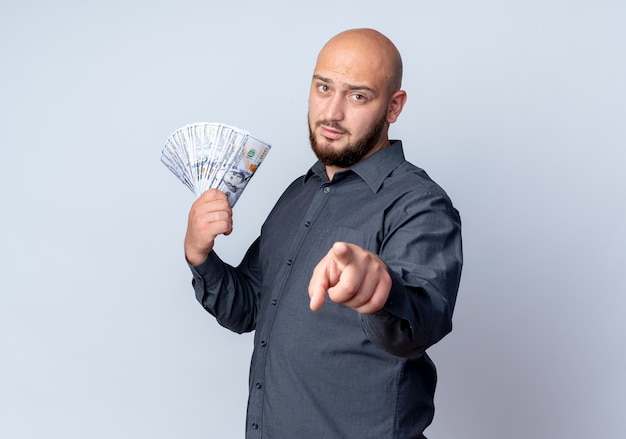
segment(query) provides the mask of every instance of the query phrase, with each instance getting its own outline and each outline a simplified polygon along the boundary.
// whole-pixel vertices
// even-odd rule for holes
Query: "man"
[[[397,120],[408,95],[401,89],[402,63],[397,49],[385,36],[371,29],[353,29],[335,36],[321,49],[312,78],[309,102],[310,144],[320,161],[288,187],[263,224],[260,236],[250,247],[238,268],[223,263],[213,250],[215,236],[232,232],[232,213],[225,195],[215,190],[206,191],[191,207],[184,249],[192,271],[197,300],[224,326],[236,332],[256,331],[251,365],[246,438],[304,439],[309,438],[423,438],[423,430],[432,422],[436,372],[425,350],[449,332],[462,266],[460,220],[445,192],[420,169],[405,161],[401,142],[388,140],[388,126]]]

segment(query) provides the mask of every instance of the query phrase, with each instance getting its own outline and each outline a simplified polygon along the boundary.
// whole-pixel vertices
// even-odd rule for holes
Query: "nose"
[[[327,104],[325,114],[325,119],[331,121],[339,121],[343,120],[344,116],[344,101],[342,96],[340,93],[336,93],[327,99]]]

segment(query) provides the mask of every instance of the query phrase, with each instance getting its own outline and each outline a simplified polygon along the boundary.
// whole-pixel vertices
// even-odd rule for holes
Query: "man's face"
[[[323,50],[318,58],[310,90],[308,117],[311,145],[318,158],[326,165],[341,168],[348,168],[387,145],[387,120],[388,92],[385,73],[377,63],[361,50],[345,45],[341,45],[330,50]]]

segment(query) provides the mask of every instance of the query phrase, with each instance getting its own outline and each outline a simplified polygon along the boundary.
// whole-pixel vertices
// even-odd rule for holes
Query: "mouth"
[[[346,134],[346,132],[326,125],[320,125],[320,135],[330,140],[336,140],[340,138],[344,135]]]

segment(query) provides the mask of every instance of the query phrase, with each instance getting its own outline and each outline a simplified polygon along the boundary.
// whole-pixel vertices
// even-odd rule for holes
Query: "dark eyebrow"
[[[370,92],[374,94],[376,94],[375,90],[368,86],[362,85],[348,85],[348,87],[347,88],[352,91],[360,91],[365,90]]]
[[[332,83],[333,81],[331,79],[323,77],[323,76],[316,74],[314,74],[313,77],[313,79],[315,79],[319,80],[323,82]]]
[[[368,86],[364,85],[354,85],[348,84],[347,87],[348,90],[355,91],[365,90],[370,92],[376,95],[376,91],[372,88]],[[333,84],[333,81],[329,78],[327,78],[317,74],[314,74],[312,79],[316,79],[326,83]]]

